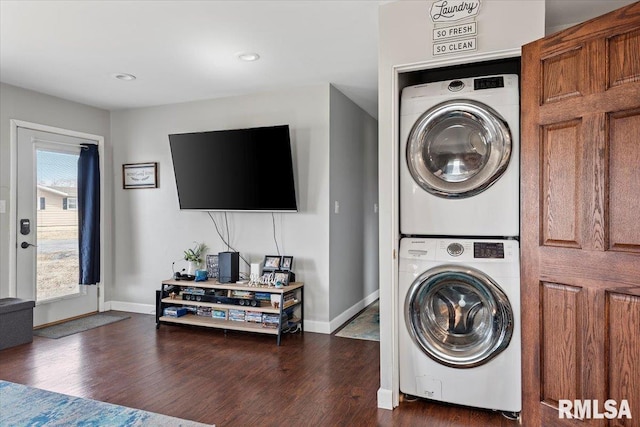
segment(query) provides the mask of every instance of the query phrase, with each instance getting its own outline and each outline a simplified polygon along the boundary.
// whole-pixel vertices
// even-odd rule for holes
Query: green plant
[[[195,246],[185,251],[184,252],[184,259],[187,261],[194,262],[198,263],[198,264],[202,262],[202,256],[204,252],[208,249],[205,243],[194,242]]]

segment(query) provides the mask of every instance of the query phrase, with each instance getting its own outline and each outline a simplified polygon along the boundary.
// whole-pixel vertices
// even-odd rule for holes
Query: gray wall
[[[378,290],[378,229],[377,214],[374,210],[377,200],[377,121],[354,103],[332,85],[330,91],[330,270],[330,318],[334,318],[361,302]],[[338,214],[334,209],[337,202],[339,206]]]
[[[115,208],[115,272],[112,297],[112,308],[140,311],[153,309],[155,290],[159,289],[161,281],[171,277],[173,261],[181,269],[183,250],[193,246],[193,241],[204,242],[211,248],[210,253],[216,253],[226,249],[217,234],[210,218],[205,212],[180,211],[173,172],[168,138],[169,134],[285,124],[290,126],[295,178],[299,209],[298,213],[275,214],[277,235],[281,253],[294,256],[293,268],[298,280],[305,282],[305,330],[328,332],[329,312],[329,156],[329,84],[251,95],[112,112],[112,137],[114,149],[113,171],[116,181],[114,192]],[[277,254],[272,231],[272,216],[268,213],[228,213],[232,245],[251,262],[263,261],[265,255]],[[123,190],[120,180],[122,163],[159,162],[159,189]],[[269,191],[269,167],[264,165],[265,191]],[[214,213],[215,217],[224,224],[223,213]],[[242,271],[249,272],[248,268],[241,263]]]
[[[104,136],[105,140],[105,168],[111,171],[110,119],[108,111],[73,102],[9,85],[0,82],[0,200],[6,200],[7,212],[0,215],[0,298],[15,293],[15,289],[10,290],[9,275],[9,252],[15,249],[9,247],[9,226],[15,215],[13,207],[9,205],[10,195],[10,164],[11,160],[10,145],[10,120],[14,119],[81,132]],[[104,221],[107,232],[111,231],[111,212],[109,208],[112,203],[112,183],[110,173],[105,173],[105,203],[107,207]],[[105,236],[105,257],[104,276],[107,287],[112,278],[111,236]]]

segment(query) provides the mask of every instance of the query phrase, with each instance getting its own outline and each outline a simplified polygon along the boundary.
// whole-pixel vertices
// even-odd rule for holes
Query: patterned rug
[[[204,424],[103,402],[75,397],[43,390],[0,380],[0,426],[44,426],[48,427],[61,426],[121,427],[130,426],[177,427],[196,427],[209,426]]]
[[[376,341],[380,341],[379,330],[379,301],[376,301],[370,305],[355,318],[345,326],[338,332],[334,335],[341,337],[358,339]]]
[[[43,337],[56,339],[84,331],[102,326],[122,320],[130,318],[128,315],[121,315],[113,313],[99,313],[93,315],[79,318],[62,323],[39,329],[33,331],[33,335]]]

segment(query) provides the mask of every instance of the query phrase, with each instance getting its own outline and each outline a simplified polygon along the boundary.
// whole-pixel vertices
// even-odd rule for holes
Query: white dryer
[[[402,91],[400,114],[400,232],[405,235],[435,235],[480,237],[495,236],[513,237],[519,235],[519,99],[518,76],[510,74],[444,81],[408,87]]]
[[[408,238],[401,239],[399,267],[399,347],[400,391],[410,395],[449,403],[513,413],[521,412],[521,365],[519,243],[514,240],[473,240],[449,238]]]

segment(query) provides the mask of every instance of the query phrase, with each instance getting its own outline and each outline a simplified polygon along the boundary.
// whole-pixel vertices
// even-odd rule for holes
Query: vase
[[[187,263],[186,274],[190,275],[195,276],[196,273],[195,273],[199,266],[199,262],[198,264],[196,261],[188,261]]]

